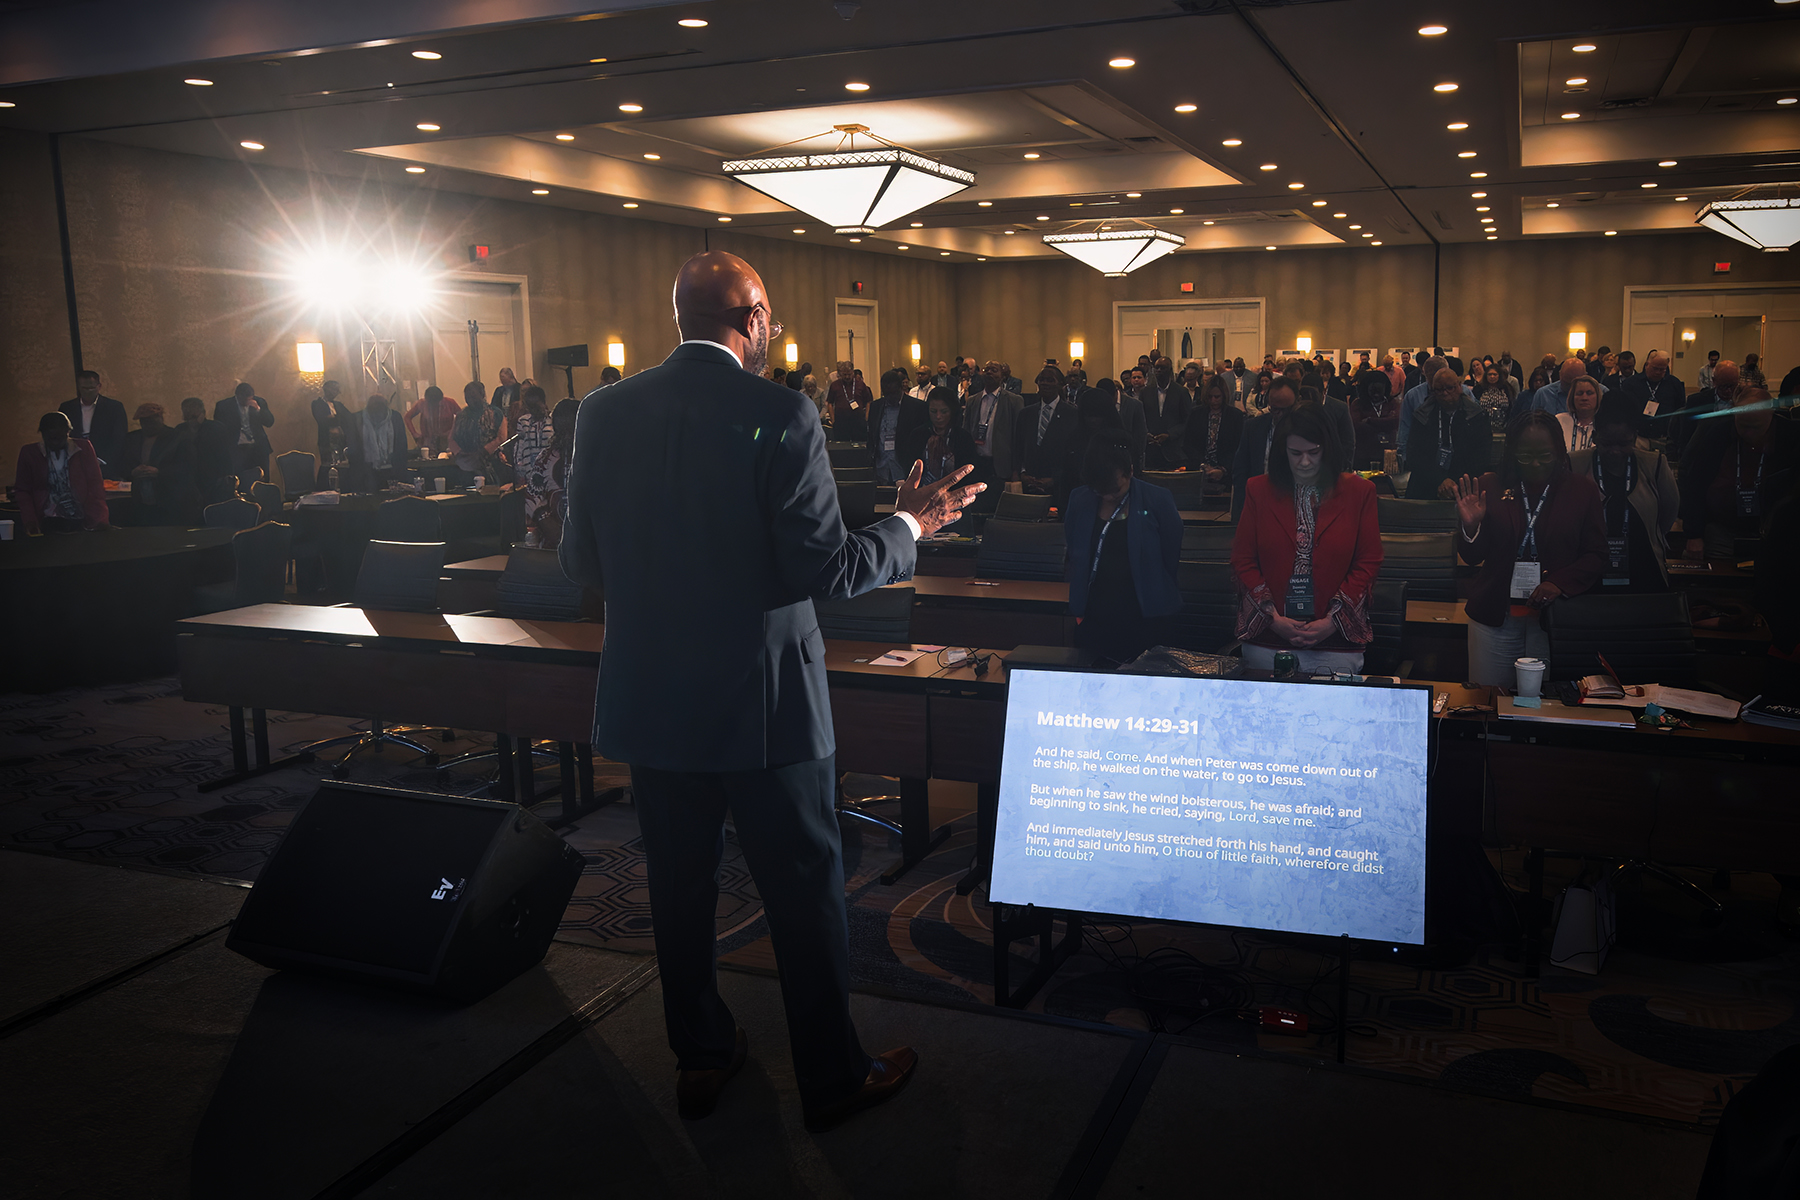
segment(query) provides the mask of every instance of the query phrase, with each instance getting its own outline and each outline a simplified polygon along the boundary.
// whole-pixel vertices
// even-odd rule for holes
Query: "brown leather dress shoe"
[[[805,1114],[805,1126],[811,1132],[822,1132],[833,1128],[852,1116],[889,1100],[900,1093],[911,1079],[918,1061],[917,1053],[911,1047],[899,1047],[876,1057],[862,1086],[844,1100],[809,1111]]]
[[[747,1058],[747,1034],[740,1026],[736,1031],[735,1045],[729,1067],[720,1069],[684,1070],[678,1071],[677,1094],[679,1115],[684,1119],[695,1120],[708,1116],[714,1111],[719,1097],[726,1083],[741,1070]]]

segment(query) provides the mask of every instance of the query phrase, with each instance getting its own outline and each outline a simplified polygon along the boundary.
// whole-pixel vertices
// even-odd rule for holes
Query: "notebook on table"
[[[1558,724],[1632,729],[1636,724],[1634,714],[1622,708],[1603,708],[1568,705],[1547,697],[1538,700],[1535,708],[1519,702],[1519,698],[1504,695],[1496,697],[1496,714],[1499,719],[1532,721]]]
[[[1602,655],[1601,664],[1607,668],[1607,674],[1590,675],[1578,681],[1580,704],[1643,708],[1649,704],[1693,715],[1724,720],[1738,719],[1741,706],[1737,702],[1714,694],[1656,684],[1642,685],[1623,685]]]

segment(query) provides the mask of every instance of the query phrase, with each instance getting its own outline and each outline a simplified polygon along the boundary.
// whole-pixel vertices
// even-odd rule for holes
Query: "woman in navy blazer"
[[[1070,611],[1077,618],[1076,645],[1117,663],[1128,662],[1152,646],[1166,641],[1172,619],[1181,606],[1177,577],[1182,538],[1182,518],[1171,491],[1132,477],[1132,451],[1124,435],[1095,434],[1082,460],[1082,484],[1071,492],[1065,514]]]

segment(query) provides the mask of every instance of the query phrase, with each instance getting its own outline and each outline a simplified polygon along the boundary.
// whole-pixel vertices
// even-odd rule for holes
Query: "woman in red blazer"
[[[1238,635],[1247,667],[1270,670],[1277,650],[1294,651],[1302,672],[1361,671],[1365,646],[1373,639],[1366,605],[1382,559],[1375,486],[1347,470],[1348,452],[1318,404],[1301,404],[1288,411],[1275,430],[1267,474],[1250,479],[1232,551],[1232,565],[1239,584]]]
[[[1469,681],[1479,685],[1512,687],[1515,681],[1514,660],[1521,657],[1549,658],[1548,635],[1542,625],[1542,610],[1562,597],[1587,591],[1598,581],[1608,558],[1603,497],[1591,478],[1571,474],[1563,431],[1552,414],[1532,410],[1509,426],[1499,472],[1484,473],[1478,482],[1465,474],[1456,486],[1460,528],[1457,547],[1463,560],[1479,567],[1467,599]]]
[[[39,422],[40,443],[23,445],[17,463],[14,488],[24,534],[38,537],[46,526],[54,531],[106,529],[109,524],[109,511],[103,488],[100,463],[90,443],[71,436],[71,421],[60,412],[46,413]]]

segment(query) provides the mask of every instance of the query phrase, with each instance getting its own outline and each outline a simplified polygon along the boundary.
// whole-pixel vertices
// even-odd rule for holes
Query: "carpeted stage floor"
[[[1246,1064],[1293,1064],[1296,1079],[1322,1080],[1301,1104],[1332,1120],[1331,1088],[1390,1089],[1396,1110],[1510,1099],[1481,1120],[1535,1120],[1546,1129],[1639,1131],[1678,1160],[1646,1175],[1649,1194],[1690,1195],[1709,1128],[1726,1102],[1773,1052],[1799,1039],[1800,954],[1772,928],[1773,886],[1765,877],[1735,875],[1723,928],[1706,930],[1674,894],[1649,884],[1622,897],[1622,945],[1598,978],[1549,969],[1531,980],[1496,946],[1448,969],[1359,960],[1351,976],[1349,1069],[1316,1069],[1331,1054],[1329,1036],[1267,1036],[1225,1010],[1265,1002],[1301,1009],[1327,1031],[1337,1019],[1335,964],[1299,941],[1155,924],[1100,927],[1020,1018],[995,1013],[986,902],[954,895],[972,850],[972,817],[963,815],[941,850],[889,888],[877,879],[895,855],[881,831],[845,822],[857,1003],[897,1028],[922,1021],[980,1064],[992,1037],[1047,1055],[1044,1080],[1016,1079],[1021,1094],[1059,1092],[1055,1060],[1093,1053],[1091,1090],[1069,1098],[1068,1132],[1041,1190],[979,1185],[989,1194],[1044,1194],[1085,1177],[1082,1194],[1112,1194],[1130,1173],[1175,1170],[1183,1152],[1160,1098],[1167,1091],[1198,1111],[1224,1103],[1175,1067],[1242,1073]],[[264,1007],[304,1012],[299,996],[338,994],[326,985],[275,977],[223,952],[221,930],[243,893],[228,882],[252,880],[293,812],[328,769],[311,763],[202,796],[195,785],[228,766],[224,711],[181,702],[172,679],[38,696],[0,695],[0,844],[58,859],[132,869],[79,876],[107,881],[93,905],[40,903],[14,940],[38,966],[1,992],[11,1052],[88,1012],[90,1022],[133,990],[188,969],[249,1005],[249,1025],[225,1013],[216,1032],[174,1031],[172,1045],[234,1045],[205,1115],[214,1122]],[[600,1021],[563,1041],[492,1093],[462,1098],[454,1136],[398,1152],[384,1142],[346,1144],[338,1164],[346,1172],[385,1153],[382,1189],[448,1172],[478,1194],[515,1194],[475,1188],[485,1160],[466,1130],[537,1142],[578,1140],[594,1115],[572,1111],[567,1086],[627,1087],[629,1079],[667,1085],[652,973]],[[566,836],[591,859],[545,974],[510,988],[561,987],[557,1021],[612,985],[591,980],[563,987],[561,971],[587,970],[626,979],[652,948],[633,810],[619,804],[586,817]],[[772,958],[753,884],[729,847],[719,911],[720,948],[734,988],[771,1007]],[[683,1170],[715,1179],[703,1136],[660,1110],[668,1096],[631,1093],[629,1121],[661,1123],[632,1168],[678,1195]],[[392,750],[358,761],[351,778],[406,787],[474,792],[485,782],[478,767],[437,773]],[[271,713],[277,749],[346,731],[343,721]],[[786,1067],[778,1007],[769,1008],[763,1042],[761,1090],[781,1093]],[[810,1194],[844,1166],[804,1155],[779,1169],[808,1171],[796,1194]],[[956,1176],[951,1192],[974,1191],[981,1176],[971,1160],[927,1164]],[[465,1078],[432,1092],[420,1120],[474,1085]],[[8,892],[35,857],[0,854]],[[1262,1065],[1244,1093],[1281,1107]],[[933,790],[947,818],[971,800],[954,786]],[[983,1133],[965,1122],[952,1135],[970,1156]],[[1496,856],[1502,875],[1518,885],[1519,854]],[[83,992],[152,958],[154,970]],[[601,785],[623,781],[621,768],[600,764]],[[284,1071],[293,1051],[262,1046]],[[1014,950],[1019,979],[1030,965],[1023,943]],[[779,1137],[803,1136],[789,1111]],[[133,1021],[155,1021],[153,1005],[133,1008]],[[307,1177],[311,1196],[339,1177]],[[515,1061],[515,1046],[494,1049],[495,1062]],[[1368,1114],[1336,1113],[1350,1131]]]

